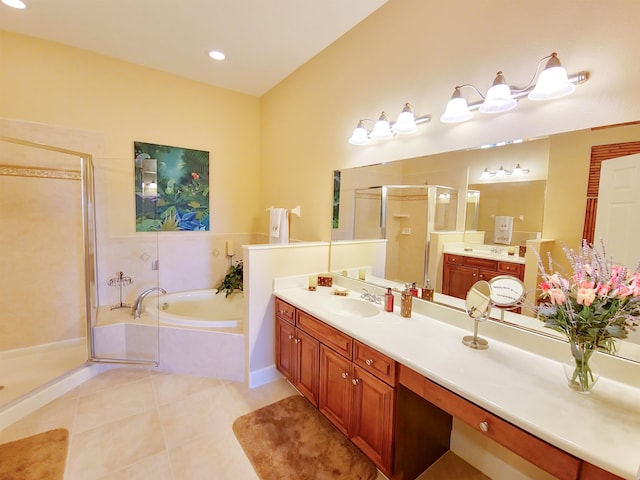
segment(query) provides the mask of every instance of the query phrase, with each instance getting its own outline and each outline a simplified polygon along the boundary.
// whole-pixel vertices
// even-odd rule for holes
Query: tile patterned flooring
[[[237,417],[296,393],[295,389],[283,379],[251,390],[242,383],[194,376],[168,373],[140,367],[119,367],[102,373],[15,423],[0,432],[0,444],[55,428],[67,428],[70,433],[70,443],[64,480],[259,480],[232,430],[232,424]],[[432,469],[427,470],[418,480],[445,479],[488,479],[472,468],[454,459],[429,474]],[[386,480],[380,472],[376,480]]]

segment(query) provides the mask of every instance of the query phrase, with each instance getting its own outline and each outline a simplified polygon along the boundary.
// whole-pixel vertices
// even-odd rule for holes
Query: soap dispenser
[[[412,301],[413,295],[412,295],[409,287],[407,286],[403,291],[401,295],[401,316],[407,318],[411,318],[412,308]]]
[[[391,287],[387,288],[387,292],[385,295],[385,311],[388,312],[393,312],[394,308],[394,298]]]
[[[425,285],[422,289],[421,294],[421,298],[424,300],[429,301],[433,301],[434,297],[434,291],[432,287],[429,279],[427,279]]]

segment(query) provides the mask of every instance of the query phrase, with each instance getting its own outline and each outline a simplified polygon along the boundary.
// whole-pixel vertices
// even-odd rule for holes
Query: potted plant
[[[230,265],[229,270],[220,284],[218,285],[216,294],[224,292],[226,297],[228,297],[233,293],[237,291],[243,291],[243,265],[242,261],[238,261],[235,265]]]

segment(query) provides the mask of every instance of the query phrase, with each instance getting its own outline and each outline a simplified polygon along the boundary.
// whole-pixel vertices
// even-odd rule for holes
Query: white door
[[[605,242],[607,257],[613,257],[614,263],[624,265],[633,271],[637,267],[640,255],[640,154],[636,154],[613,159],[602,161],[599,189],[595,231],[594,236],[594,246],[600,250],[600,238]]]

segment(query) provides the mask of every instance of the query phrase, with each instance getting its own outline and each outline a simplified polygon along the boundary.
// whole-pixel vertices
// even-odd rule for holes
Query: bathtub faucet
[[[168,293],[163,288],[155,287],[154,288],[150,288],[142,292],[137,298],[132,308],[132,314],[135,320],[136,319],[140,318],[143,299],[149,294],[155,291],[159,291],[162,295]]]

